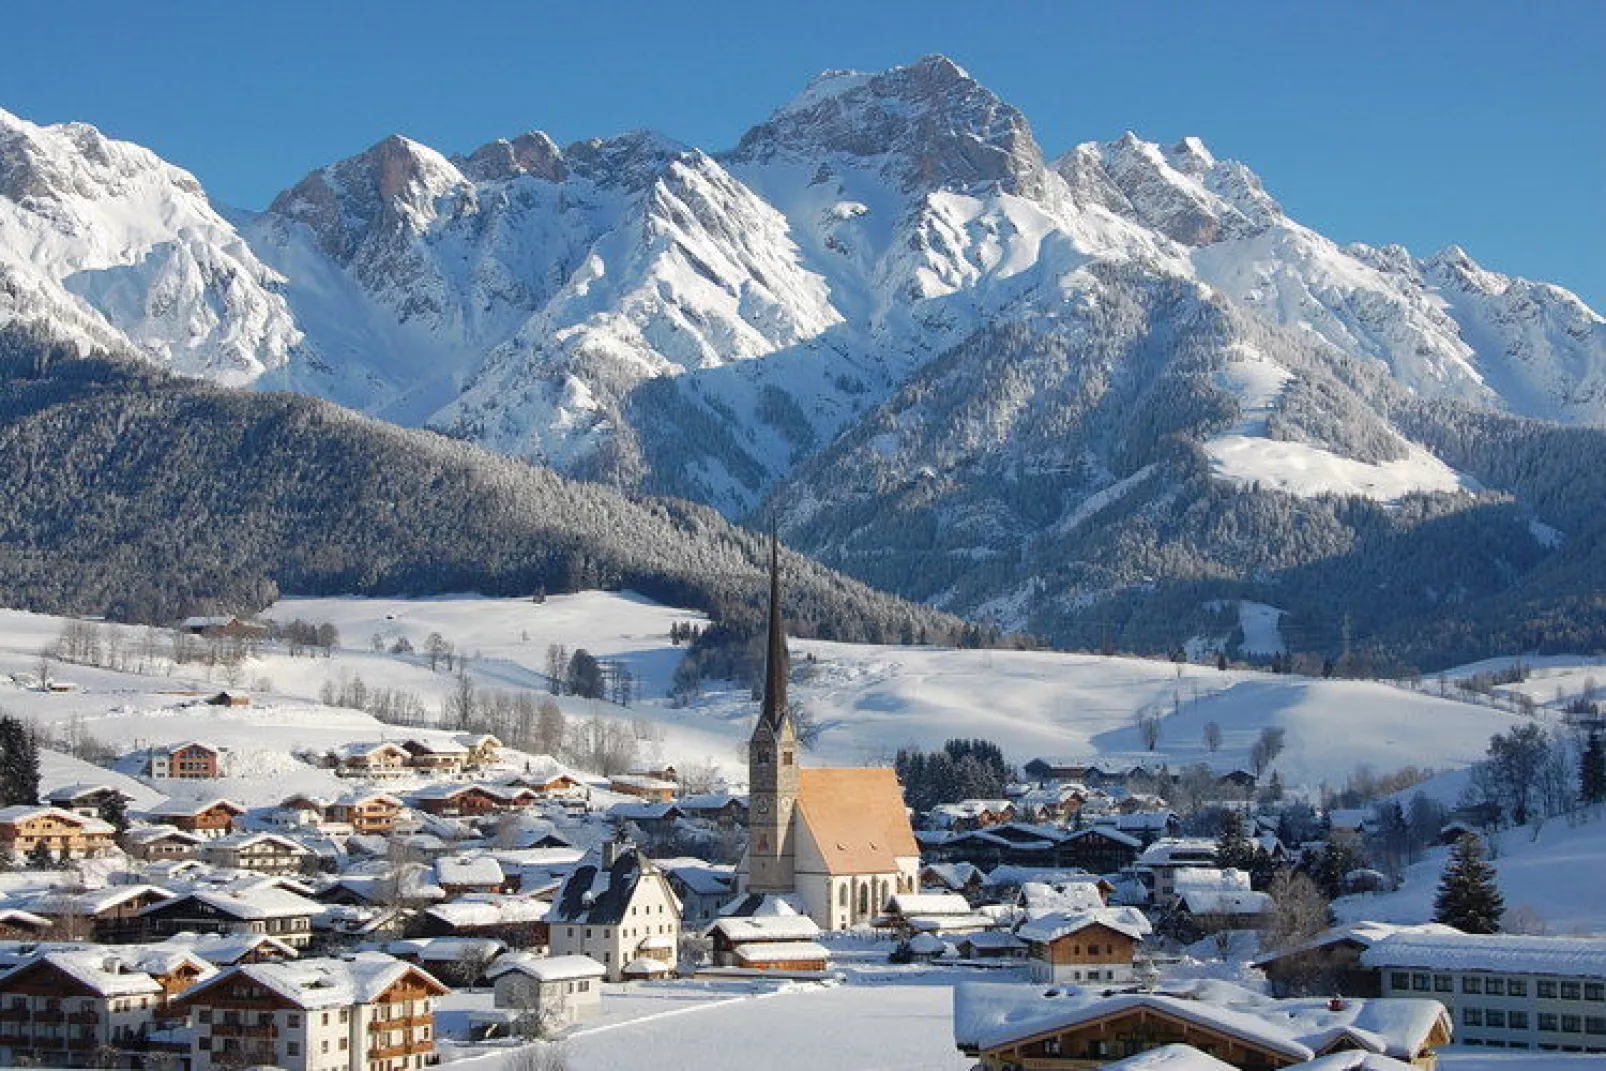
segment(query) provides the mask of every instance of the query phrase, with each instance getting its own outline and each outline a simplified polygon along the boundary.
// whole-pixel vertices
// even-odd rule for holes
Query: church
[[[778,553],[772,537],[766,677],[761,711],[749,744],[749,843],[739,871],[743,891],[752,896],[790,895],[823,930],[841,930],[871,922],[893,894],[916,892],[920,860],[899,781],[891,768],[802,768],[799,763],[800,747],[787,699],[788,657],[780,604]]]

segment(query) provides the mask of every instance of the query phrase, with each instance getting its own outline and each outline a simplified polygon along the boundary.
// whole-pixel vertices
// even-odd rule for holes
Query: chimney
[[[1347,1002],[1341,997],[1335,996],[1330,999],[1328,1007],[1330,1011],[1336,1012],[1345,1010],[1347,1007]]]

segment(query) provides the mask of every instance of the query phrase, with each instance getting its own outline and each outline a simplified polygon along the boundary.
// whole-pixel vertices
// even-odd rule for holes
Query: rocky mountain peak
[[[510,139],[499,139],[482,146],[465,158],[454,158],[454,162],[470,178],[476,181],[503,181],[527,174],[551,182],[562,182],[568,174],[562,151],[545,132],[535,131]]]
[[[372,232],[401,230],[424,231],[437,214],[439,201],[451,193],[472,191],[470,182],[452,163],[436,151],[400,135],[391,135],[358,155],[314,172],[275,199],[268,211],[306,224],[317,235],[324,250],[341,263],[349,263],[359,246]]]
[[[850,163],[879,170],[898,180],[906,191],[943,188],[962,189],[991,184],[1028,196],[1043,194],[1048,174],[1026,118],[944,56],[928,56],[916,63],[875,74],[833,70],[814,80],[800,95],[743,137],[731,157],[738,163],[765,163],[777,158],[817,160],[832,156],[846,157]]]
[[[634,131],[608,138],[593,138],[570,144],[563,153],[571,172],[603,186],[619,186],[632,190],[644,187],[660,174],[669,163],[688,152],[686,145],[652,131]]]

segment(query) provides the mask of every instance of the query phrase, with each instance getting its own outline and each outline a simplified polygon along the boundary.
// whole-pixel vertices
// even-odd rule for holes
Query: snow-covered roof
[[[0,824],[15,824],[41,817],[50,817],[78,826],[86,833],[99,833],[110,834],[114,832],[114,826],[98,818],[88,817],[54,806],[25,805],[12,805],[0,809]]]
[[[218,934],[185,932],[169,937],[154,947],[171,946],[177,950],[189,952],[212,964],[232,965],[255,953],[259,953],[264,949],[280,958],[289,959],[299,958],[300,954],[296,949],[275,937],[265,934]]]
[[[492,894],[467,896],[428,908],[424,913],[454,927],[479,927],[542,921],[547,917],[551,904],[524,896],[503,896]]]
[[[438,937],[414,938],[392,941],[386,947],[386,951],[393,955],[436,964],[458,964],[468,961],[488,962],[507,951],[507,945],[499,939],[487,937],[442,936]]]
[[[1216,853],[1215,841],[1204,838],[1162,838],[1149,846],[1138,858],[1137,866],[1195,866],[1204,861],[1213,860]]]
[[[1106,1071],[1232,1071],[1234,1066],[1186,1044],[1170,1044],[1146,1051],[1116,1062],[1103,1065]],[[1312,1065],[1302,1064],[1301,1069]]]
[[[113,787],[103,783],[80,782],[60,786],[52,790],[46,795],[46,799],[52,803],[68,802],[100,793],[121,794]]]
[[[678,791],[679,785],[675,782],[642,775],[614,775],[608,780],[611,785],[635,789],[640,791],[671,792]]]
[[[693,893],[710,896],[725,895],[731,891],[735,879],[734,866],[712,864],[696,859],[658,860],[659,867]]]
[[[901,893],[891,897],[887,906],[887,912],[904,916],[952,916],[969,915],[973,912],[970,904],[963,896],[956,894],[925,893],[921,894]]]
[[[124,835],[125,840],[138,844],[143,844],[164,839],[180,839],[199,846],[207,839],[197,834],[167,824],[156,824],[130,828]]]
[[[0,989],[12,977],[42,962],[68,976],[103,997],[128,996],[161,992],[161,985],[147,973],[131,968],[127,959],[103,949],[90,949],[78,951],[55,951],[36,956],[12,968],[0,977]]]
[[[619,802],[608,809],[607,814],[609,818],[618,821],[656,821],[679,816],[682,812],[677,803],[669,802],[632,801]]]
[[[157,816],[193,817],[217,807],[239,814],[245,813],[246,808],[235,802],[222,797],[194,799],[168,798],[148,809],[145,813]]]
[[[323,909],[323,905],[276,886],[261,886],[254,888],[234,891],[216,890],[197,890],[186,895],[231,917],[250,920],[310,916],[318,913]],[[142,913],[159,912],[175,901],[165,901],[147,908]]]
[[[733,953],[742,960],[749,963],[767,963],[801,961],[811,961],[823,963],[829,960],[829,951],[817,942],[804,940],[792,941],[768,941],[735,945]]]
[[[1226,889],[1193,889],[1185,891],[1179,890],[1180,900],[1192,915],[1249,916],[1265,914],[1273,909],[1274,903],[1268,893],[1252,891],[1237,891]]]
[[[731,917],[721,918],[710,927],[710,932],[719,932],[734,944],[754,942],[804,940],[811,939],[820,933],[818,925],[808,915],[769,915],[765,916]]]
[[[1080,868],[1059,868],[1037,867],[1012,864],[1002,864],[986,874],[985,884],[990,887],[1022,887],[1031,882],[1056,885],[1078,883],[1095,886],[1103,879]]]
[[[487,977],[494,979],[512,971],[524,974],[543,982],[603,978],[606,974],[606,967],[587,955],[537,956],[530,953],[506,953],[498,958],[486,972]]]
[[[622,972],[625,976],[634,977],[649,977],[667,974],[672,968],[668,962],[651,957],[643,956],[634,959],[627,963]]]
[[[1373,967],[1416,967],[1433,970],[1480,971],[1572,977],[1606,978],[1606,938],[1547,936],[1397,933],[1378,940],[1361,954],[1362,964]]]
[[[54,915],[68,914],[94,916],[145,895],[153,895],[164,901],[172,898],[175,894],[163,888],[148,884],[106,886],[102,888],[71,893],[57,891],[41,892],[28,899],[28,907]]]
[[[1461,933],[1455,928],[1436,923],[1406,925],[1372,921],[1360,921],[1349,925],[1331,929],[1310,940],[1271,952],[1253,961],[1252,966],[1260,967],[1280,959],[1316,949],[1344,943],[1354,943],[1366,948],[1387,937],[1397,933],[1410,933],[1434,935],[1452,935]]]
[[[1104,899],[1097,884],[1085,881],[1051,883],[1040,881],[1028,881],[1021,884],[1017,900],[1030,917],[1049,914],[1084,913],[1104,908]]]
[[[425,971],[383,953],[365,952],[346,958],[317,958],[285,963],[258,963],[237,966],[190,990],[177,999],[180,1005],[204,1005],[207,992],[229,979],[242,976],[306,1010],[332,1008],[371,1003],[402,978],[412,974],[437,994],[448,990]]]
[[[438,858],[435,862],[436,880],[442,886],[460,885],[471,886],[499,886],[507,879],[500,864],[494,857],[486,856],[449,856]]]
[[[1140,942],[1151,929],[1142,913],[1132,908],[1102,908],[1091,912],[1075,914],[1054,913],[1031,919],[1016,929],[1016,936],[1029,941],[1050,942],[1096,925],[1101,925]]]

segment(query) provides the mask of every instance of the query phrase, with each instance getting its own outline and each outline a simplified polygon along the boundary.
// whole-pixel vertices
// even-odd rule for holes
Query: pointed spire
[[[781,605],[778,557],[778,539],[773,518],[771,524],[770,586],[766,676],[760,722],[777,730],[789,717],[787,690],[788,667],[786,641]]]

